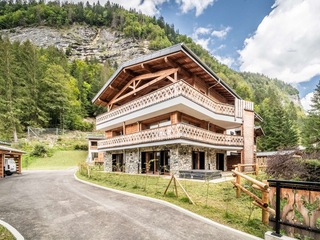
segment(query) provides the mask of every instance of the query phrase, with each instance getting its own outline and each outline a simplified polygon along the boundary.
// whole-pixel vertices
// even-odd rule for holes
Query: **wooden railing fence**
[[[236,169],[237,167],[238,171],[237,169],[238,172],[242,172],[246,174],[252,174],[259,175],[259,171],[262,169],[266,169],[267,165],[261,165],[257,163],[253,163],[255,164],[240,164],[232,165],[232,167]]]
[[[236,179],[233,183],[237,189],[236,192],[236,196],[238,199],[241,195],[241,192],[243,192],[249,196],[254,200],[253,203],[256,206],[262,209],[262,221],[265,225],[269,223],[269,214],[275,215],[275,210],[269,207],[269,190],[270,190],[268,185],[267,182],[261,182],[240,172],[236,166],[236,170],[232,170],[233,174],[233,175]],[[251,192],[243,186],[241,184],[241,178],[243,178],[251,182],[253,188],[261,191],[261,198],[253,193]]]

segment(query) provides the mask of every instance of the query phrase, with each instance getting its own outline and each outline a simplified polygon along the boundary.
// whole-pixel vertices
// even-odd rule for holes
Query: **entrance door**
[[[192,169],[205,169],[205,152],[193,151],[192,154]]]
[[[221,170],[224,171],[224,154],[220,153],[217,153],[216,156],[216,168],[217,170]]]

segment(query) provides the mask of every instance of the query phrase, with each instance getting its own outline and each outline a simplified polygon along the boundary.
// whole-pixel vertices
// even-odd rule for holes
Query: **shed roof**
[[[0,146],[0,152],[3,153],[8,153],[21,154],[25,154],[26,152],[16,149],[6,146]]]

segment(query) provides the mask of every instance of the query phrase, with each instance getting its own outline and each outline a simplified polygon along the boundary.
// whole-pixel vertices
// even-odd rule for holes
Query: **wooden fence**
[[[255,164],[240,164],[232,165],[233,168],[237,169],[238,172],[242,172],[248,174],[252,174],[259,175],[259,171],[262,169],[266,169],[267,165],[261,165],[257,163],[253,163]]]
[[[249,196],[254,200],[253,203],[256,206],[262,209],[262,221],[265,225],[269,223],[269,214],[275,215],[275,210],[269,207],[269,192],[270,190],[267,182],[261,182],[244,174],[239,171],[238,167],[235,168],[237,169],[233,170],[232,169],[233,175],[236,179],[233,183],[237,189],[236,193],[236,197],[239,198],[241,194],[241,192],[243,192]],[[241,178],[243,178],[251,182],[253,188],[261,191],[261,198],[253,193],[251,192],[243,186],[241,184]],[[242,164],[240,165],[244,165],[246,164]]]

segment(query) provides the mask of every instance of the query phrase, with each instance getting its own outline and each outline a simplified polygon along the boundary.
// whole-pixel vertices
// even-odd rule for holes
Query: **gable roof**
[[[242,99],[220,78],[187,47],[182,43],[161,50],[148,55],[143,56],[133,59],[122,64],[108,80],[105,84],[92,100],[96,105],[106,105],[115,95],[117,91],[123,88],[129,80],[138,75],[159,71],[174,67],[179,68],[184,75],[184,79],[196,75],[205,81],[209,86],[209,88],[214,86],[216,91],[227,99],[228,102],[234,102],[235,98]]]

